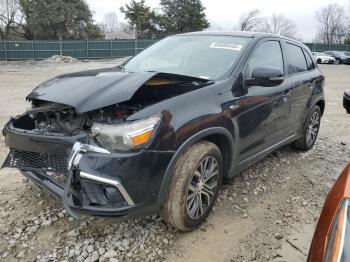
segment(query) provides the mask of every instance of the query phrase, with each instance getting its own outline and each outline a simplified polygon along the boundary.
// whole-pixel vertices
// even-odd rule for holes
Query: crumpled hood
[[[27,97],[28,100],[36,99],[64,104],[71,106],[81,113],[93,110],[129,100],[140,87],[158,73],[154,72],[148,72],[136,73],[120,71],[118,68],[110,68],[106,69],[94,70],[62,75],[43,83],[33,90]]]

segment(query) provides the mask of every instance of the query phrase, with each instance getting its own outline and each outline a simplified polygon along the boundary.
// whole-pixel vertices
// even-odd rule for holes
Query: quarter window
[[[269,67],[276,68],[284,72],[283,67],[283,58],[281,48],[279,41],[266,41],[259,45],[258,47],[253,54],[249,62],[248,63],[245,73],[245,77],[247,78],[251,78],[252,73],[255,68],[264,67]]]
[[[288,68],[288,75],[291,75],[302,72],[307,71],[307,65],[305,57],[301,47],[292,44],[286,43],[286,48],[288,55],[289,60],[287,68]]]
[[[304,49],[305,58],[306,56],[307,66],[308,70],[312,70],[315,69],[315,65],[311,57],[307,51],[305,50]]]

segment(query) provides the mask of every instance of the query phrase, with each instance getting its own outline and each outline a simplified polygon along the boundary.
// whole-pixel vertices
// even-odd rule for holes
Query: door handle
[[[289,90],[283,94],[282,97],[282,98],[291,96],[292,92]]]
[[[284,101],[284,102],[288,101],[288,99],[292,94],[293,93],[289,90],[287,91],[281,96]]]
[[[309,88],[312,89],[315,87],[315,81],[311,81],[309,84]]]

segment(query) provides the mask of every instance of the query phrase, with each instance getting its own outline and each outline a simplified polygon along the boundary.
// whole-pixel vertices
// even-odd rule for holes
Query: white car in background
[[[313,52],[313,54],[318,64],[334,64],[336,60],[336,59],[324,53],[320,52]]]

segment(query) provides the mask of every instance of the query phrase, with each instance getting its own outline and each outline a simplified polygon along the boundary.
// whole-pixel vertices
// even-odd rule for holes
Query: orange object
[[[160,79],[152,79],[146,82],[145,85],[150,86],[167,85],[171,84],[175,84],[179,83],[179,81],[167,79],[162,79],[158,78]]]
[[[345,198],[350,198],[350,164],[348,164],[341,174],[329,193],[324,204],[313,238],[308,257],[308,262],[319,262],[324,261],[324,258],[327,245],[327,242],[333,222],[337,216],[338,208],[340,208],[340,205]],[[329,261],[336,261],[340,246],[339,245],[339,239],[336,239],[333,248],[334,253]],[[337,222],[339,227],[344,223],[344,214]],[[336,238],[339,238],[339,233],[341,232],[336,232]],[[341,216],[343,211],[341,209],[339,215]]]
[[[149,130],[147,131],[136,135],[131,137],[132,142],[134,146],[140,145],[146,143],[149,139],[151,137],[152,133],[153,130]]]

